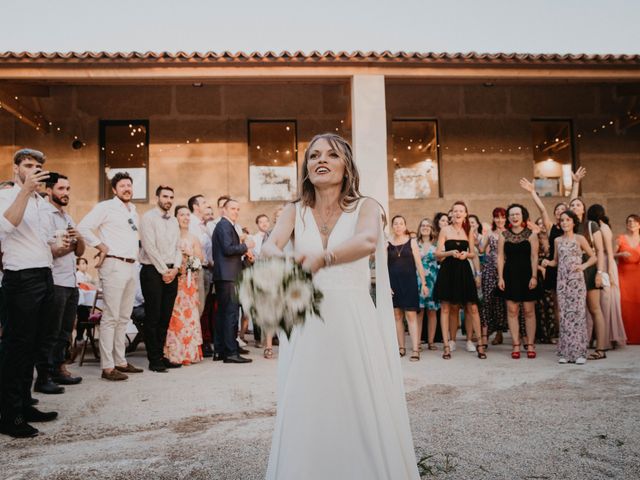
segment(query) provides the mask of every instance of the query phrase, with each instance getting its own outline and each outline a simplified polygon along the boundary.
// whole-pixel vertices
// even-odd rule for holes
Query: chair
[[[102,309],[97,306],[97,301],[103,299],[102,290],[97,290],[93,302],[90,313],[87,320],[79,323],[79,326],[84,327],[88,339],[84,342],[80,353],[79,366],[82,366],[85,360],[85,356],[88,342],[91,346],[92,352],[94,356],[94,361],[100,361],[100,356],[99,349],[96,344],[95,333],[96,329],[99,325],[102,317]]]

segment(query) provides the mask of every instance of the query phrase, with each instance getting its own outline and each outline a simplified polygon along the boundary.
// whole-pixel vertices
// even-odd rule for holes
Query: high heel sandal
[[[399,349],[399,353],[400,357],[404,357],[406,354],[406,348],[404,347],[400,347]]]
[[[273,357],[273,352],[272,348],[268,347],[264,349],[263,355],[265,359],[272,359]]]
[[[478,358],[481,359],[485,359],[487,358],[486,351],[486,345],[478,343],[476,350]],[[483,348],[483,350],[481,353],[480,348]]]
[[[531,359],[535,359],[537,355],[537,354],[535,350],[535,345],[533,344],[527,344],[526,343],[525,348],[527,348],[527,358]],[[534,348],[534,350],[529,350],[529,346],[530,347]]]
[[[442,356],[443,359],[447,360],[451,359],[451,350],[449,346],[445,344],[444,349]]]
[[[511,358],[514,359],[520,359],[521,355],[519,348],[522,345],[519,343],[517,344],[513,344],[512,347],[515,348],[517,347],[519,349],[516,351],[512,351],[511,354]]]
[[[418,350],[412,350],[412,353],[409,360],[412,362],[415,362],[420,360],[420,351]]]

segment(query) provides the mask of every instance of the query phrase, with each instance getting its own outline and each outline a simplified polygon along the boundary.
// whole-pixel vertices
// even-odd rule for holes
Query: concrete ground
[[[441,360],[441,351],[425,351],[417,364],[402,358],[412,431],[423,478],[478,479],[640,479],[640,346],[611,351],[607,360],[590,362],[583,366],[558,364],[553,345],[538,345],[538,359],[511,360],[508,346],[490,347],[487,360],[479,361],[460,341],[451,361]],[[146,371],[118,384],[100,380],[98,365],[70,366],[70,370],[85,377],[81,385],[68,387],[65,395],[39,396],[42,408],[59,410],[59,421],[37,425],[42,432],[36,439],[18,440],[0,436],[0,479],[196,479],[252,480],[264,478],[275,411],[276,360],[266,360],[251,346],[253,365],[227,365],[209,360],[163,374]],[[143,350],[130,355],[131,363],[147,367]]]

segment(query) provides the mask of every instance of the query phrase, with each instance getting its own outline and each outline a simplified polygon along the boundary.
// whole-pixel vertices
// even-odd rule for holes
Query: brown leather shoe
[[[114,368],[111,372],[107,372],[103,370],[101,377],[102,378],[106,380],[113,381],[120,381],[127,380],[128,376],[115,369]]]
[[[119,372],[128,373],[142,373],[144,369],[138,368],[129,363],[128,362],[126,366],[115,366],[115,369],[119,371]]]

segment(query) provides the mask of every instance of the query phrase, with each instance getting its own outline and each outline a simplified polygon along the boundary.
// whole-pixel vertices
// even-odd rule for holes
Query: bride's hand
[[[299,262],[304,269],[309,271],[312,273],[316,273],[320,268],[324,267],[325,260],[324,258],[324,254],[312,254],[308,255],[300,255],[296,257],[296,261]]]

